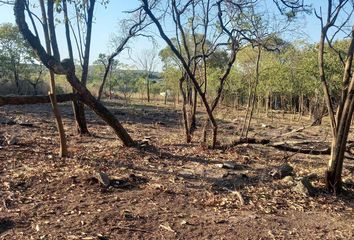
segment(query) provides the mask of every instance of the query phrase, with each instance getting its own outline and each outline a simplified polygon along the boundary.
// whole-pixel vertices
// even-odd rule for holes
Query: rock
[[[354,181],[349,177],[345,177],[347,178],[343,178],[342,182],[345,184],[352,185],[354,185]]]
[[[5,139],[7,144],[10,145],[14,145],[18,144],[18,138],[15,136],[7,136]]]
[[[109,177],[106,173],[102,172],[98,172],[96,175],[97,180],[105,187],[109,187],[110,185],[110,181]]]
[[[270,172],[270,176],[274,178],[275,179],[283,179],[284,177],[293,175],[293,167],[286,163],[285,163],[274,169]]]
[[[245,169],[245,166],[242,164],[238,164],[231,162],[223,162],[225,163],[216,164],[214,165],[220,168],[228,169],[237,170],[241,170]]]
[[[268,124],[266,124],[262,123],[261,126],[261,128],[268,128],[273,129],[274,127]]]
[[[189,170],[181,170],[183,171],[179,171],[177,175],[179,177],[181,177],[187,179],[193,179],[197,178],[197,177],[193,171]]]
[[[310,174],[305,177],[310,180],[314,180],[319,178],[317,174],[313,173]]]
[[[33,123],[25,122],[20,122],[18,123],[20,126],[27,127],[34,127],[34,124]]]
[[[294,191],[302,195],[306,196],[310,196],[314,195],[315,191],[315,190],[311,183],[308,179],[309,178],[301,178],[297,183],[292,189]]]
[[[284,130],[289,132],[293,130],[292,127],[288,126],[287,125],[284,129]]]
[[[133,213],[131,211],[127,210],[125,210],[121,211],[121,213],[122,217],[126,220],[133,220],[135,217]]]
[[[11,119],[6,118],[4,117],[0,117],[0,124],[7,125],[14,125],[17,123]]]
[[[291,176],[287,176],[283,178],[282,181],[284,183],[288,185],[290,185],[294,184],[294,178]]]

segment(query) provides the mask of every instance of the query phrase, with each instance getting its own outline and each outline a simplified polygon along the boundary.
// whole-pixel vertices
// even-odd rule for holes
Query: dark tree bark
[[[74,117],[76,121],[76,125],[77,131],[80,134],[89,134],[89,131],[87,125],[84,109],[83,103],[81,101],[77,100],[73,100],[73,109]],[[68,14],[67,9],[67,0],[63,0],[63,10],[65,25],[65,31],[69,56],[72,61],[74,60],[73,54],[73,50],[71,41],[70,30]],[[73,93],[76,93],[76,91],[73,87]]]

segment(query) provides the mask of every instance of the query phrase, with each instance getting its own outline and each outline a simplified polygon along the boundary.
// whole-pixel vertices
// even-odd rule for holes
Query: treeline
[[[256,76],[255,67],[257,60],[257,49],[251,46],[246,46],[237,53],[236,60],[223,90],[221,104],[240,109],[248,105],[253,89],[256,89],[256,107],[258,111],[281,110],[296,113],[300,115],[311,114],[314,121],[324,114],[326,110],[319,77],[317,60],[318,44],[313,44],[302,42],[287,42],[277,38],[277,45],[271,49],[263,49],[260,56],[259,80],[256,84]],[[48,84],[49,74],[47,70],[37,62],[32,50],[28,46],[14,25],[8,23],[0,25],[0,73],[1,95],[13,94],[24,95],[39,95],[48,93]],[[149,81],[150,95],[164,97],[167,101],[179,103],[181,99],[178,78],[182,70],[173,60],[173,54],[166,48],[160,51],[159,56],[164,64],[163,72],[159,73],[133,69],[129,66],[116,62],[110,72],[104,88],[104,97],[120,97],[127,102],[133,97],[138,97],[142,100],[147,98],[146,82]],[[334,45],[336,52],[327,46],[325,53],[326,62],[325,69],[329,80],[330,90],[335,99],[340,99],[340,85],[343,67],[340,60],[340,54],[344,55],[349,45],[349,40],[337,40]],[[218,57],[210,59],[207,70],[209,82],[207,87],[208,98],[212,99],[217,95],[218,85],[217,77],[228,59],[220,52]],[[105,70],[104,65],[97,59],[89,68],[88,86],[93,92],[97,92]],[[59,78],[57,87],[60,93],[70,91],[70,87],[64,80]]]
[[[288,43],[285,47],[270,51],[263,49],[260,55],[258,83],[256,80],[256,74],[255,67],[257,60],[257,49],[251,47],[247,47],[239,52],[237,59],[224,90],[223,97],[223,103],[231,106],[238,107],[248,105],[253,89],[256,91],[256,109],[267,112],[272,109],[299,113],[300,115],[305,114],[311,114],[315,120],[319,118],[321,114],[324,114],[325,106],[318,70],[318,44],[294,43]],[[332,95],[338,102],[340,95],[340,89],[343,67],[339,58],[338,53],[327,47],[325,52],[326,62],[325,69]],[[341,51],[343,55],[349,46],[349,41],[342,40],[335,43],[335,47]],[[217,69],[210,69],[211,76]],[[210,89],[210,92],[216,93],[216,89]],[[215,88],[211,82],[210,88]]]
[[[5,23],[0,25],[0,85],[1,83],[0,94],[3,95],[13,94],[20,95],[29,95],[46,94],[48,90],[47,85],[44,80],[48,74],[47,70],[40,64],[36,61],[35,56],[32,50],[24,40],[18,30],[17,26],[10,23]]]

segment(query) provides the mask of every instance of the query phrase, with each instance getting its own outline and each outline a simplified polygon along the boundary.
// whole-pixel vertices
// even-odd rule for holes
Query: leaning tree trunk
[[[98,115],[110,126],[111,126],[117,135],[122,141],[125,146],[135,146],[136,144],[127,132],[120,123],[111,112],[90,93],[84,85],[82,85],[76,76],[74,71],[70,71],[66,76],[68,81],[76,90],[80,95],[80,97],[84,103],[88,106]],[[72,66],[74,68],[73,63]]]

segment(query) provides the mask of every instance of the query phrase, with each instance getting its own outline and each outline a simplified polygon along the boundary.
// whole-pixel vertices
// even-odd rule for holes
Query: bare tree
[[[43,65],[41,65],[43,64],[39,65],[38,74],[34,80],[27,79],[28,84],[30,84],[32,86],[33,90],[33,94],[35,97],[38,93],[38,87],[43,80],[42,77],[44,70],[45,70]],[[34,66],[36,66],[35,64]]]
[[[121,22],[121,28],[122,32],[120,36],[116,36],[112,39],[112,43],[114,46],[114,50],[107,58],[107,64],[105,64],[105,70],[101,84],[97,94],[98,101],[101,99],[103,90],[107,80],[108,75],[112,68],[112,64],[114,63],[114,59],[126,48],[129,41],[133,38],[140,36],[144,36],[149,37],[149,36],[144,34],[142,31],[152,23],[146,21],[146,14],[139,8],[129,13],[134,16]]]
[[[332,96],[331,95],[324,65],[325,61],[324,54],[326,42],[330,48],[333,48],[332,42],[338,34],[344,31],[352,16],[354,9],[354,0],[340,0],[338,1],[328,0],[326,12],[322,14],[322,8],[318,11],[314,11],[321,24],[321,33],[318,54],[318,62],[320,78],[323,88],[324,95],[330,120],[333,139],[332,140],[331,155],[326,173],[326,181],[328,189],[335,194],[341,192],[342,184],[341,176],[343,167],[344,155],[354,108],[354,80],[352,71],[352,67],[354,48],[354,25],[350,32],[350,45],[344,60],[341,55],[339,58],[343,61],[344,70],[343,71],[343,82],[341,96],[336,113]]]
[[[223,89],[232,67],[236,59],[236,54],[245,43],[249,42],[252,37],[248,25],[244,20],[249,8],[254,7],[255,1],[229,1],[223,0],[193,1],[189,0],[183,1],[170,0],[165,7],[159,6],[163,3],[157,0],[153,1],[141,0],[143,8],[157,27],[160,34],[183,67],[184,71],[180,80],[180,87],[184,101],[183,108],[183,112],[185,112],[185,104],[188,92],[183,93],[183,83],[191,83],[196,94],[200,97],[201,101],[205,108],[208,118],[204,125],[203,138],[206,142],[209,123],[211,123],[212,131],[212,146],[215,147],[217,142],[217,123],[214,115],[214,111],[217,107],[222,95]],[[207,70],[209,63],[208,62],[219,50],[227,53],[227,58],[218,79],[218,84],[216,96],[209,103],[207,90],[208,82]],[[174,30],[166,29],[168,24],[162,24],[161,22],[171,15],[173,20]],[[191,139],[187,134],[191,133],[186,113],[184,113],[184,120],[187,137],[187,141]],[[156,9],[168,9],[159,15]],[[174,37],[172,40],[167,33],[174,32]]]
[[[269,18],[270,18],[266,12],[258,13],[256,12],[254,7],[250,7],[249,14],[244,15],[245,21],[251,25],[248,39],[250,48],[255,49],[256,54],[255,61],[255,76],[253,81],[251,81],[248,102],[246,112],[246,114],[240,136],[240,138],[244,138],[247,139],[250,126],[254,111],[257,94],[257,89],[260,79],[260,70],[262,51],[274,52],[278,51],[287,43],[278,37],[282,34],[291,30],[290,25],[291,27],[290,21],[280,18],[276,21],[274,20],[270,21]]]
[[[144,75],[146,87],[146,91],[147,101],[150,102],[150,89],[151,85],[150,80],[151,74],[155,71],[157,63],[157,56],[158,58],[157,50],[154,48],[147,50],[143,50],[134,57],[132,58],[131,56],[132,61],[136,64],[138,68],[144,72]]]

